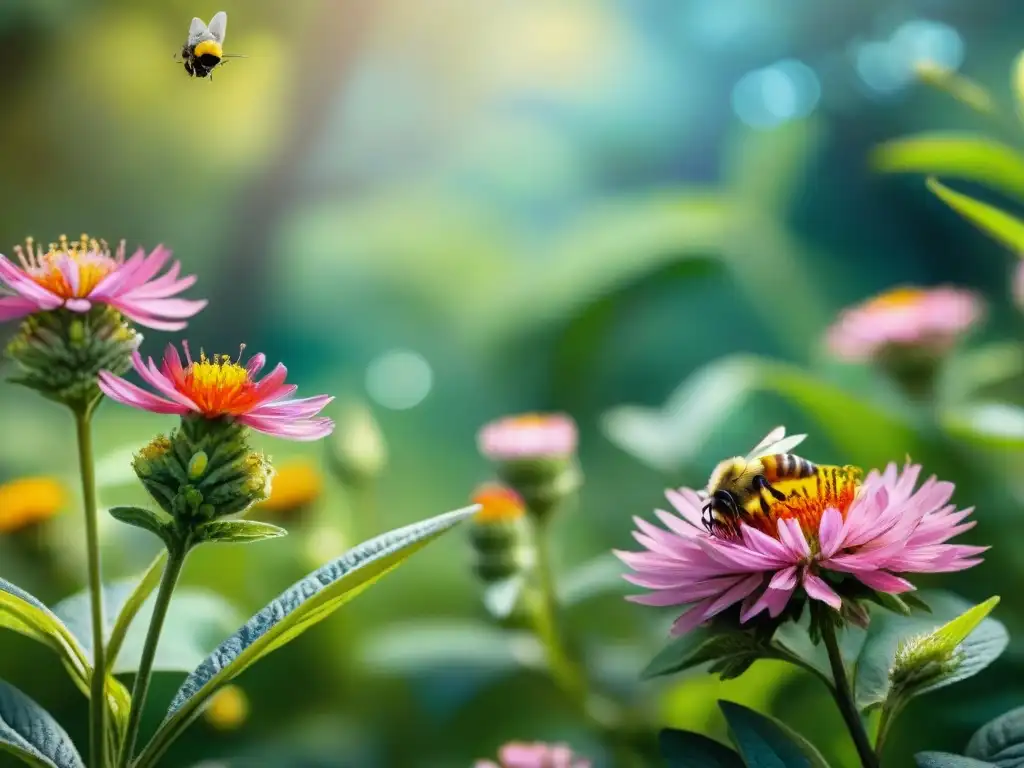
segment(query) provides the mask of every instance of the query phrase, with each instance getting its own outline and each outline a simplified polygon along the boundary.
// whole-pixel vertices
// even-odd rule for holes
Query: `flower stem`
[[[889,701],[882,709],[875,739],[875,752],[880,756],[882,752],[886,738],[892,724],[903,709],[904,702],[898,699],[890,705]]]
[[[90,689],[90,764],[102,768],[106,767],[106,720],[104,628],[105,624],[97,506],[91,428],[91,409],[82,409],[75,412],[78,452],[85,517],[88,579],[91,614],[93,654],[93,668]]]
[[[863,768],[878,768],[879,762],[870,742],[854,700],[845,666],[838,643],[835,627],[831,616],[826,616],[821,623],[822,638],[827,651],[835,685],[834,690],[835,699],[856,747]]]
[[[161,632],[173,592],[181,572],[191,544],[186,540],[169,549],[167,560],[155,601],[152,617],[145,641],[138,671],[135,678],[131,699],[131,710],[125,740],[120,755],[119,764],[120,768],[126,768],[129,764],[136,745],[140,725],[145,705],[155,656]]]

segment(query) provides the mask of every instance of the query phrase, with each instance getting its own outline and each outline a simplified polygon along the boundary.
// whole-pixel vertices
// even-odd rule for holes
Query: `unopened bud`
[[[195,481],[200,479],[203,475],[208,467],[209,461],[208,455],[202,450],[193,455],[188,465],[187,472],[189,479]]]
[[[521,498],[512,490],[496,484],[484,485],[474,494],[473,501],[482,507],[473,520],[469,530],[469,537],[474,553],[473,570],[485,584],[492,584],[506,579],[529,568],[532,564],[532,549],[530,545],[530,534],[525,517],[525,507]]]

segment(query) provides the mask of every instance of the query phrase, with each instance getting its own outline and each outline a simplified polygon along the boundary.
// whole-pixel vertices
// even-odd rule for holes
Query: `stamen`
[[[182,345],[185,355],[188,366],[193,366],[193,361],[190,352],[189,344],[187,340],[183,340]]]

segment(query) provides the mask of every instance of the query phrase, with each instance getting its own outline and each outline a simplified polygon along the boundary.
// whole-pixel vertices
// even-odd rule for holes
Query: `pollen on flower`
[[[25,271],[33,281],[61,298],[68,299],[87,297],[102,280],[124,263],[124,240],[114,256],[105,241],[91,238],[83,233],[78,241],[72,242],[62,234],[55,243],[51,243],[45,251],[30,237],[26,239],[25,247],[15,246],[14,251]],[[73,262],[77,269],[68,269],[68,262]]]
[[[888,309],[913,306],[928,296],[928,292],[921,288],[901,286],[881,293],[865,303],[864,308],[869,309]]]
[[[0,533],[12,533],[45,521],[56,515],[66,504],[66,492],[62,485],[51,477],[31,477],[19,479],[0,485]]]
[[[860,487],[863,473],[858,467],[845,467],[821,467],[816,474],[804,479],[777,484],[787,494],[785,499],[773,503],[770,509],[770,519],[757,527],[772,535],[777,535],[777,519],[795,519],[809,540],[815,540],[825,509],[836,508],[845,519],[847,511],[854,500]],[[762,518],[755,518],[755,525]]]
[[[240,364],[243,344],[237,361],[227,354],[208,357],[202,350],[198,360],[193,361],[186,343],[184,347],[188,364],[180,380],[175,382],[180,392],[191,399],[206,416],[236,415],[248,412],[258,401],[255,385],[248,369]]]
[[[485,524],[511,521],[523,517],[525,513],[525,506],[521,497],[514,491],[504,486],[497,484],[487,484],[482,486],[475,491],[472,499],[473,503],[481,505],[481,510],[474,516],[477,522]]]

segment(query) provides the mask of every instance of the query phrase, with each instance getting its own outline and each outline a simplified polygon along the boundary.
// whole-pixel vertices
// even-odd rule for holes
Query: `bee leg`
[[[753,488],[757,490],[759,497],[761,510],[766,516],[770,514],[770,508],[772,500],[782,501],[786,496],[771,485],[763,475],[756,476],[752,484]]]

